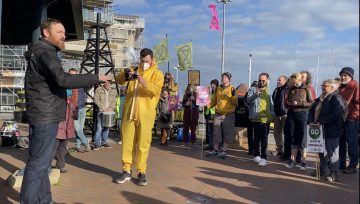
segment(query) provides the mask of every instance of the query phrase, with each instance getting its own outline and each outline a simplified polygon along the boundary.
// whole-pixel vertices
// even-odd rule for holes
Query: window
[[[127,53],[128,49],[128,47],[123,47],[123,52],[124,54]]]
[[[127,60],[123,60],[123,66],[126,67],[128,66],[128,61]]]

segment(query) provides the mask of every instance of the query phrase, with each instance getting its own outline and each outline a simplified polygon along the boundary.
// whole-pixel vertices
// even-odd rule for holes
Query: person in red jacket
[[[343,128],[343,133],[340,137],[340,145],[339,149],[340,163],[340,169],[343,170],[343,173],[350,174],[357,173],[356,168],[358,164],[358,157],[359,159],[358,150],[358,142],[359,120],[359,86],[358,82],[353,79],[354,74],[354,70],[350,67],[345,67],[339,72],[341,83],[339,89],[339,93],[343,98],[346,102],[348,106],[347,109],[347,116]],[[350,159],[350,163],[346,168],[346,149]]]

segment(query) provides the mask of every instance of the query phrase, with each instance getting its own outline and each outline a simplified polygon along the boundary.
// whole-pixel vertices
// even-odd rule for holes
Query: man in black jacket
[[[274,121],[274,137],[276,145],[276,153],[274,153],[278,156],[282,156],[284,152],[283,147],[284,143],[283,136],[283,132],[285,124],[287,111],[285,107],[284,100],[284,96],[286,89],[286,87],[287,77],[283,75],[278,78],[277,83],[277,87],[274,91],[272,97],[272,98],[274,105],[274,110],[275,114]]]
[[[92,74],[78,75],[72,75],[64,72],[59,55],[60,51],[65,48],[65,28],[59,20],[53,19],[46,19],[40,26],[42,37],[39,42],[33,44],[25,54],[28,64],[25,76],[25,87],[27,108],[27,112],[31,129],[29,152],[29,157],[26,166],[20,194],[20,203],[24,204],[45,203],[54,203],[52,200],[48,175],[51,162],[54,157],[54,148],[58,127],[58,123],[65,120],[66,106],[66,88],[78,88],[85,87],[96,84],[100,81],[107,81],[111,78],[101,75],[97,76]]]

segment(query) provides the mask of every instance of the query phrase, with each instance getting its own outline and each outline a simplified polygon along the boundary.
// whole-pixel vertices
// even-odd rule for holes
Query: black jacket
[[[284,116],[287,114],[287,110],[285,106],[285,100],[284,102],[285,97],[285,93],[287,88],[286,85],[285,86],[279,87],[276,88],[273,93],[272,98],[274,104],[274,108],[275,116],[280,117],[280,116]]]
[[[246,102],[247,92],[246,95],[243,97],[238,97],[238,103],[235,109],[235,127],[248,127],[251,122],[249,118],[249,112],[248,105]]]
[[[72,75],[64,72],[61,62],[58,56],[60,49],[49,42],[45,40],[41,40],[38,42],[29,46],[29,50],[24,55],[28,63],[28,65],[25,76],[25,88],[27,113],[30,125],[39,124],[46,124],[56,122],[60,122],[65,120],[66,106],[66,88],[78,88],[90,86],[99,82],[98,76],[92,74],[76,75]]]
[[[320,112],[320,114],[317,122],[318,122],[323,125],[324,129],[324,134],[325,138],[335,138],[340,136],[343,125],[343,119],[342,115],[345,109],[346,104],[343,103],[343,101],[338,93],[338,91],[335,91],[327,96],[324,100],[321,107]],[[308,123],[314,122],[315,113],[315,109],[320,100],[321,99],[317,98],[309,110],[308,119]]]

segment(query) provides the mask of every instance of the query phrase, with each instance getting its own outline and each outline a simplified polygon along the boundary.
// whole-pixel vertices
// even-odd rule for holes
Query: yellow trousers
[[[125,171],[130,172],[134,160],[136,155],[137,171],[142,173],[146,173],[147,164],[147,160],[151,143],[152,137],[152,129],[154,125],[154,120],[148,119],[150,118],[146,118],[138,121],[126,120],[123,119],[121,127],[122,131],[122,170]],[[152,123],[149,121],[153,121]]]

